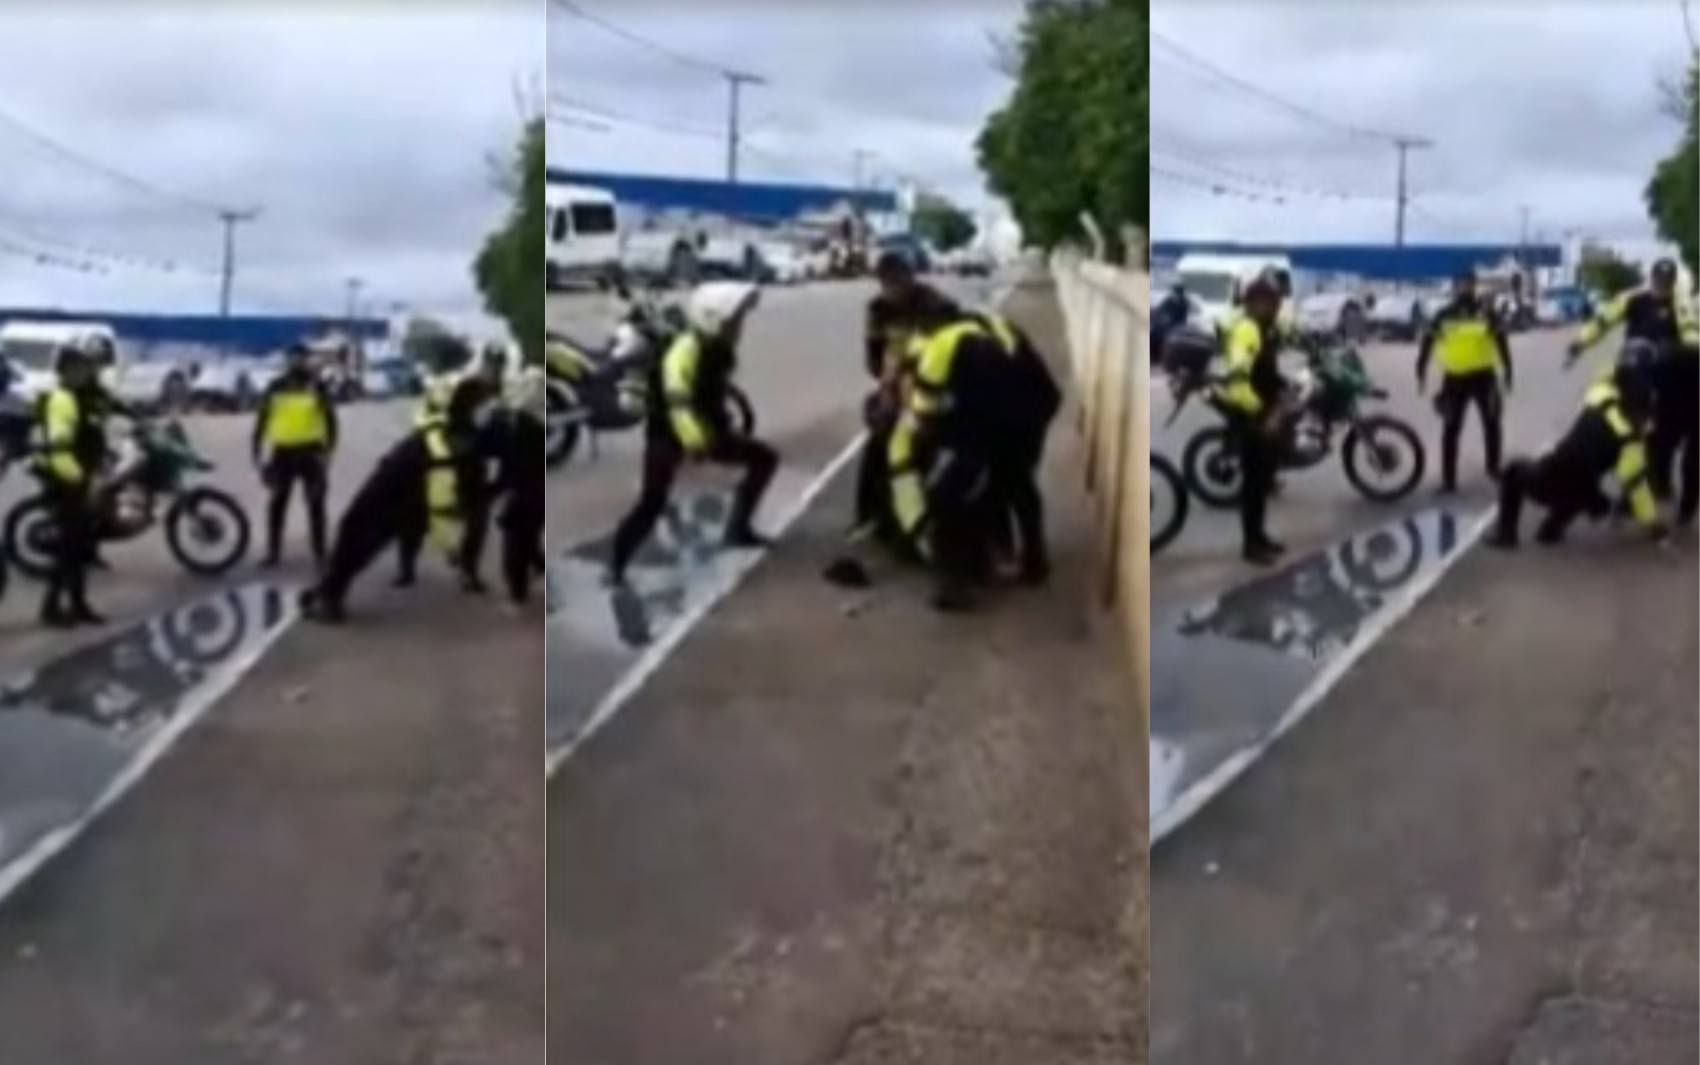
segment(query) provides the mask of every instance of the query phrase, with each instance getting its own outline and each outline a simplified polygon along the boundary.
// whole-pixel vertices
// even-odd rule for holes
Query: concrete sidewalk
[[[562,771],[549,793],[549,1051],[581,1065],[898,1065],[1135,1065],[1146,1060],[1146,754],[1125,710],[1110,624],[1088,616],[1089,551],[1066,425],[1059,426],[1054,503],[1059,578],[1048,591],[1012,593],[977,617],[937,617],[911,581],[892,581],[866,597],[849,597],[819,580],[849,513],[848,484],[833,490],[731,603],[712,616],[641,696]],[[1042,291],[1019,293],[1009,310],[1052,347],[1060,333],[1053,302]]]
[[[1555,550],[1474,554],[1261,764],[1152,855],[1153,905],[1162,916],[1153,944],[1152,1060],[1167,1065],[1302,1065],[1352,1061],[1391,1065],[1675,1065],[1700,1058],[1696,942],[1700,872],[1696,713],[1697,571],[1692,538],[1677,557],[1658,556],[1641,543],[1595,537]]]

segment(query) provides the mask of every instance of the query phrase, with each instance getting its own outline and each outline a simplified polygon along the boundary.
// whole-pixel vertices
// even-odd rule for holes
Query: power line
[[[1344,122],[1325,115],[1309,107],[1278,95],[1226,71],[1157,31],[1151,31],[1151,40],[1174,60],[1216,81],[1266,105],[1310,124],[1353,139],[1372,140],[1393,143],[1401,139],[1401,135]]]
[[[1259,176],[1225,166],[1207,157],[1183,148],[1153,146],[1150,153],[1155,157],[1167,157],[1179,166],[1199,170],[1216,177],[1282,194],[1298,197],[1340,201],[1385,201],[1386,197],[1332,187],[1295,183],[1284,178]]]
[[[609,108],[599,104],[585,102],[551,93],[547,99],[547,106],[557,108],[557,112],[569,112],[562,119],[597,120],[681,136],[717,140],[724,138],[723,132],[705,127],[648,118]]]
[[[1157,164],[1151,164],[1148,172],[1154,177],[1163,179],[1175,184],[1208,192],[1216,196],[1238,199],[1243,201],[1281,205],[1287,203],[1287,197],[1279,194],[1241,188],[1218,180],[1187,173]]]
[[[145,196],[192,212],[216,216],[224,208],[167,189],[96,159],[55,139],[13,114],[0,110],[0,124],[31,143],[66,162]]]
[[[726,65],[685,54],[626,28],[584,8],[574,0],[550,0],[551,5],[567,15],[585,23],[598,27],[606,33],[680,65],[700,70],[723,77],[733,74],[741,74],[747,77],[755,76]]]

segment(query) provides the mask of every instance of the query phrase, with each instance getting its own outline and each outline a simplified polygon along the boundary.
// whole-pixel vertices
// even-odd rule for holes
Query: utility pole
[[[741,141],[742,90],[744,85],[759,86],[766,84],[765,80],[756,75],[734,71],[727,71],[723,74],[729,87],[727,139],[727,182],[735,185],[739,177],[739,160]]]
[[[223,250],[219,308],[220,318],[229,318],[231,311],[234,278],[236,271],[236,227],[240,224],[252,221],[260,215],[260,208],[252,208],[245,210],[221,210],[219,215],[223,230]]]
[[[865,149],[856,149],[853,153],[853,188],[857,191],[861,191],[869,187],[868,174],[868,165],[875,157],[876,153]]]
[[[358,317],[359,303],[360,294],[366,283],[359,277],[349,277],[345,282],[347,297],[345,312],[345,318],[351,332]]]
[[[1392,141],[1398,155],[1395,233],[1395,247],[1404,248],[1406,241],[1406,221],[1410,200],[1408,173],[1409,153],[1413,150],[1425,150],[1434,147],[1433,142],[1423,138],[1401,137]]]

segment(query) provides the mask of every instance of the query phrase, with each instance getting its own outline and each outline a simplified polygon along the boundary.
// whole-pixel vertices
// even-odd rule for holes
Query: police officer
[[[110,440],[110,422],[113,415],[135,419],[138,413],[112,393],[102,379],[102,373],[117,366],[117,351],[110,338],[102,334],[90,334],[78,346],[88,369],[82,375],[79,395],[85,426],[82,456],[92,477],[91,507],[97,516],[105,509],[106,502],[102,497],[114,488],[102,483],[101,473],[108,470],[113,456]],[[109,565],[102,553],[97,521],[88,540],[89,565],[96,569],[107,570]]]
[[[1700,320],[1691,301],[1677,291],[1678,271],[1675,262],[1666,258],[1653,265],[1649,286],[1625,293],[1602,308],[1584,326],[1577,339],[1569,347],[1567,366],[1622,325],[1626,341],[1646,340],[1658,354],[1649,375],[1655,392],[1652,429],[1648,445],[1649,480],[1655,496],[1663,501],[1671,497],[1674,468],[1680,456],[1682,490],[1678,508],[1678,523],[1691,526],[1700,507]]]
[[[1256,565],[1270,565],[1285,552],[1285,547],[1269,535],[1266,525],[1268,503],[1279,471],[1285,427],[1283,405],[1284,382],[1277,363],[1283,340],[1279,320],[1282,296],[1271,278],[1258,277],[1244,291],[1244,314],[1235,319],[1225,339],[1226,375],[1217,390],[1217,400],[1229,413],[1229,428],[1233,434],[1241,468],[1240,512],[1243,559]]]
[[[1464,421],[1471,405],[1477,410],[1482,425],[1486,466],[1490,479],[1499,477],[1503,442],[1503,397],[1513,391],[1514,373],[1509,342],[1499,317],[1479,295],[1474,272],[1463,272],[1455,278],[1452,299],[1436,313],[1420,343],[1416,369],[1418,392],[1424,394],[1428,367],[1438,353],[1443,379],[1434,403],[1442,419],[1441,492],[1448,495],[1456,492],[1459,447]]]
[[[424,426],[444,416],[470,356],[469,345],[455,337],[445,335],[435,338],[424,359],[426,372],[423,376],[421,402],[415,425]]]
[[[498,520],[501,534],[502,571],[511,602],[517,609],[529,602],[532,580],[541,571],[542,539],[545,524],[544,449],[546,406],[546,388],[543,370],[531,367],[520,374],[513,403],[505,423],[506,430],[497,485],[503,506]]]
[[[891,539],[896,535],[889,510],[889,477],[885,461],[891,430],[903,406],[904,384],[910,373],[909,345],[919,314],[956,314],[956,303],[918,279],[909,258],[895,252],[886,252],[876,261],[875,274],[880,289],[867,305],[864,332],[865,370],[876,386],[866,401],[864,411],[868,436],[859,462],[852,539],[882,538]]]
[[[1018,579],[1032,586],[1047,581],[1051,567],[1046,535],[1044,499],[1039,484],[1039,472],[1050,427],[1062,404],[1062,392],[1053,374],[1028,335],[1003,316],[982,311],[974,316],[998,343],[1008,362],[1008,372],[999,377],[1003,394],[998,405],[1008,420],[987,443],[992,509],[991,516],[993,544],[1004,545],[1012,526],[1018,541]]]
[[[971,586],[989,575],[989,514],[1008,522],[1008,507],[999,507],[991,490],[994,466],[1007,455],[1002,449],[1021,420],[1011,405],[1015,362],[982,318],[952,308],[932,307],[917,315],[913,377],[904,409],[887,443],[892,513],[911,556],[930,564],[935,582],[931,605],[943,612],[965,611],[975,605]]]
[[[336,408],[312,362],[307,347],[299,342],[288,347],[284,371],[262,393],[254,422],[251,445],[255,467],[261,471],[268,489],[264,566],[275,566],[280,562],[282,540],[290,501],[297,484],[301,488],[307,513],[310,545],[316,565],[324,565],[326,552],[326,505],[329,466],[337,444],[338,424]]]
[[[344,621],[346,597],[353,583],[389,544],[419,536],[419,530],[451,559],[460,552],[464,515],[463,483],[481,475],[477,441],[489,413],[490,398],[486,384],[474,377],[457,386],[443,417],[422,423],[383,456],[355,494],[341,520],[327,562],[317,584],[302,594],[301,607],[308,617],[333,623]]]
[[[41,398],[37,406],[38,434],[41,446],[33,464],[51,508],[56,534],[53,561],[40,611],[41,623],[61,629],[81,624],[101,624],[105,620],[91,608],[87,596],[87,575],[98,530],[92,494],[105,456],[103,439],[97,453],[91,446],[98,430],[88,410],[89,382],[97,371],[85,352],[67,347],[57,357],[58,384]]]
[[[665,511],[679,472],[688,462],[703,461],[742,468],[725,537],[727,547],[762,548],[771,542],[754,529],[753,519],[777,469],[779,456],[767,443],[735,433],[729,421],[727,386],[735,372],[743,322],[760,297],[757,286],[739,282],[709,282],[696,287],[686,304],[687,325],[653,367],[649,388],[645,451],[639,499],[615,530],[608,577],[611,584],[623,584],[628,566]]]
[[[1537,541],[1550,545],[1561,542],[1570,524],[1580,515],[1601,518],[1611,513],[1612,502],[1601,489],[1601,479],[1615,472],[1634,520],[1654,539],[1663,540],[1667,534],[1649,485],[1644,431],[1655,400],[1653,381],[1659,356],[1653,344],[1639,339],[1627,344],[1613,372],[1587,390],[1581,415],[1558,445],[1539,459],[1518,459],[1507,466],[1501,479],[1497,527],[1487,541],[1492,546],[1511,550],[1519,546],[1521,513],[1525,499],[1544,505],[1548,511],[1537,532]]]

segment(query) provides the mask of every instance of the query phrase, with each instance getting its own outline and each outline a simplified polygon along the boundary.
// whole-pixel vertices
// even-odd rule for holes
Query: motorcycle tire
[[[1362,419],[1347,434],[1341,452],[1346,477],[1356,491],[1369,501],[1386,504],[1402,501],[1418,489],[1426,472],[1426,450],[1418,433],[1403,421],[1383,415],[1372,415]],[[1390,455],[1397,464],[1397,451],[1403,451],[1408,460],[1403,475],[1384,488],[1369,478],[1375,466],[1387,463]]]
[[[727,395],[729,424],[735,433],[747,437],[754,436],[757,428],[757,420],[753,404],[745,393],[735,385],[728,385]]]
[[[1154,524],[1151,531],[1150,552],[1155,555],[1174,542],[1185,528],[1190,512],[1190,494],[1182,473],[1167,458],[1155,454],[1151,455],[1151,503],[1153,518],[1160,512],[1158,505],[1159,500],[1168,500],[1170,508],[1168,519],[1160,524]]]
[[[1238,504],[1242,481],[1239,458],[1234,441],[1225,426],[1203,428],[1190,439],[1183,453],[1182,464],[1184,482],[1188,491],[1206,505],[1218,509],[1230,509]]]
[[[251,523],[246,513],[234,497],[216,488],[198,487],[183,492],[173,499],[162,519],[167,546],[173,557],[184,569],[197,576],[218,577],[230,571],[246,557],[252,537]],[[223,549],[211,556],[198,552],[199,540],[215,522],[219,523],[222,533],[220,540]]]
[[[582,426],[574,422],[551,430],[546,438],[545,455],[547,469],[555,469],[566,464],[576,451],[582,435]],[[557,392],[550,390],[547,402],[547,415],[558,417],[569,405]]]
[[[53,544],[56,534],[52,509],[45,495],[36,494],[23,499],[8,512],[4,525],[4,553],[12,568],[35,580],[45,580],[55,564]]]

